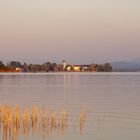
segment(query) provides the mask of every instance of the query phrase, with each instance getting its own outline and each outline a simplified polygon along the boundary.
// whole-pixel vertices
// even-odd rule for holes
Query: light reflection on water
[[[7,104],[13,106],[19,105],[22,109],[22,115],[25,112],[25,116],[28,116],[28,111],[24,111],[24,109],[29,108],[30,112],[30,116],[32,111],[31,106],[37,106],[40,110],[44,110],[43,108],[47,107],[46,111],[51,110],[56,113],[56,121],[57,127],[55,127],[51,130],[47,129],[47,119],[44,119],[44,117],[40,117],[39,121],[36,123],[30,120],[30,126],[23,122],[19,129],[12,125],[6,130],[10,131],[10,136],[15,135],[15,138],[24,139],[34,139],[65,140],[65,139],[69,140],[73,139],[80,140],[87,140],[93,138],[97,140],[103,139],[112,140],[124,139],[131,140],[136,140],[140,139],[140,133],[139,135],[140,127],[140,73],[73,73],[49,73],[47,74],[0,74],[0,104]],[[60,115],[61,109],[66,111],[68,115],[66,126],[62,129],[62,125],[60,122]],[[84,123],[80,123],[80,111],[83,107],[86,113],[86,117]],[[1,133],[2,135],[5,130],[1,124]],[[40,116],[48,116],[40,112]],[[3,140],[4,136],[0,135],[0,139]],[[22,129],[25,127],[27,129]],[[51,116],[51,112],[49,115]]]

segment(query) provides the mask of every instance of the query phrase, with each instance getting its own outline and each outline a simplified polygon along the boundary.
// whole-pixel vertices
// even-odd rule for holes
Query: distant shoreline
[[[64,60],[59,64],[48,62],[41,64],[25,64],[27,63],[21,64],[20,62],[16,61],[12,61],[7,63],[7,65],[5,65],[1,60],[0,63],[0,72],[31,72],[35,73],[40,72],[110,72],[112,71],[112,67],[110,63],[99,64],[95,64],[95,63],[80,65],[82,64],[67,64],[65,60]]]
[[[5,74],[9,75],[12,74],[17,75],[15,74],[20,75],[21,74],[22,75],[26,74],[24,75],[31,75],[29,74],[33,75],[38,74],[46,75],[49,74],[47,75],[52,74],[84,74],[82,75],[86,74],[90,74],[94,75],[98,74],[96,75],[100,74],[98,75],[102,74],[100,75],[105,74],[136,74],[140,73],[140,72],[133,72],[129,71],[123,72],[125,71],[121,72],[123,71],[117,72],[114,71],[110,72],[0,72],[0,75],[4,75],[2,74],[7,75]]]

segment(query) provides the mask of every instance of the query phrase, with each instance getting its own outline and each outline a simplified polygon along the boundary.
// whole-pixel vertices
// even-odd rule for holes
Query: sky
[[[80,64],[95,63],[101,63],[124,60],[125,61],[137,58],[140,58],[140,0],[0,0],[0,60],[3,60],[5,62],[13,60],[17,60],[22,62],[33,63],[43,63],[49,61],[59,63],[64,59],[68,63]]]

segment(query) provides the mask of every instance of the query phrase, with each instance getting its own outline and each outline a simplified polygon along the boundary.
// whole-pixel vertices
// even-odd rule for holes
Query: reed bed
[[[40,134],[44,137],[45,136],[53,135],[53,133],[55,133],[64,134],[66,131],[68,127],[68,121],[69,113],[65,110],[59,111],[61,112],[57,112],[44,108],[39,108],[35,106],[31,107],[21,107],[17,105],[18,106],[1,105],[0,108],[0,132],[2,135],[2,139],[5,140],[18,140],[20,136],[24,136],[27,140],[30,135],[36,135]],[[85,112],[82,110],[81,110],[77,119],[76,118],[76,123],[79,124],[79,129],[81,134],[83,134],[84,125],[85,121]]]

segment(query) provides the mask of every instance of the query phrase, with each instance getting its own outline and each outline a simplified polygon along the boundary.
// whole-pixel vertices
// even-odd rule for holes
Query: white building
[[[64,59],[62,62],[63,67],[63,71],[65,69],[66,65],[66,61]]]

